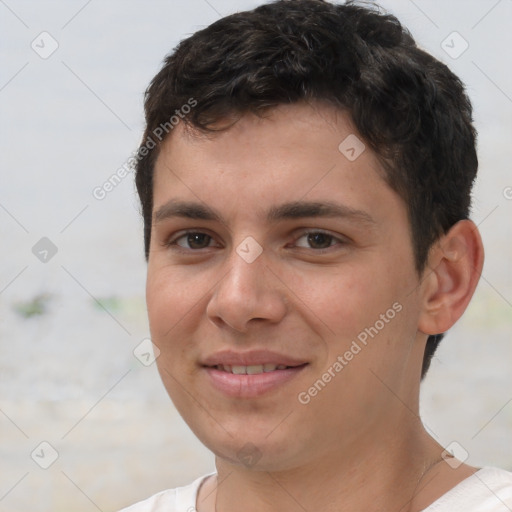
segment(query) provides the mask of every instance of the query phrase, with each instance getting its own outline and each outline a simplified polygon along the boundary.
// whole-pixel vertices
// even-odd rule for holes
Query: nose
[[[286,289],[274,272],[268,267],[269,262],[264,250],[254,261],[243,258],[234,248],[227,262],[227,271],[223,272],[224,276],[217,285],[207,306],[207,314],[209,319],[218,326],[227,325],[237,331],[247,333],[253,324],[265,322],[278,323],[285,315],[287,310]]]

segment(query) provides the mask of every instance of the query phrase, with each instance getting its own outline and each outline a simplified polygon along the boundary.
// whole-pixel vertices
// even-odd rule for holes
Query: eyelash
[[[199,249],[190,249],[179,246],[176,242],[179,240],[192,234],[197,234],[206,235],[212,241],[213,237],[207,233],[201,231],[187,230],[180,235],[171,239],[161,244],[165,247],[182,252],[198,252],[203,249],[207,249],[210,247],[206,247]],[[327,232],[320,230],[309,230],[307,231],[303,231],[297,238],[295,242],[305,236],[315,234],[321,234],[327,236],[333,241],[339,242],[339,245],[346,245],[347,241],[341,237],[337,237]],[[308,248],[316,254],[323,254],[331,251],[329,250],[335,245],[331,245],[327,248],[321,249]],[[308,249],[303,247],[298,247],[301,249]]]

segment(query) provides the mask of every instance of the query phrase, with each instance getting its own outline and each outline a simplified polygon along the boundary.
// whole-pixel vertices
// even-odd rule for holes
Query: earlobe
[[[473,295],[479,280],[483,268],[484,252],[480,234],[476,225],[471,220],[461,220],[454,225],[431,249],[424,279],[422,283],[422,308],[418,328],[422,332],[426,334],[438,334],[446,332],[461,317]]]

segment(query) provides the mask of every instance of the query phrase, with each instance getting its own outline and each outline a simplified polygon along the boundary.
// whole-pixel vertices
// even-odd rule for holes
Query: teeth
[[[264,369],[263,365],[252,365],[246,367],[246,372],[248,375],[259,374],[263,373]]]
[[[231,365],[216,365],[218,370],[239,375],[245,375],[243,374],[251,375],[265,373],[277,370],[282,370],[288,367],[285,365],[265,364],[263,365],[251,365],[247,366],[237,365],[229,366]]]

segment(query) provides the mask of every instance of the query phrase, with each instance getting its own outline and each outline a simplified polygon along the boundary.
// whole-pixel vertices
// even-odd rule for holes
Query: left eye
[[[306,239],[306,242],[313,246],[303,246],[296,244],[300,247],[310,248],[322,250],[331,247],[333,241],[343,242],[339,239],[330,234],[319,231],[310,231],[312,232],[307,232],[300,236],[297,240]]]

